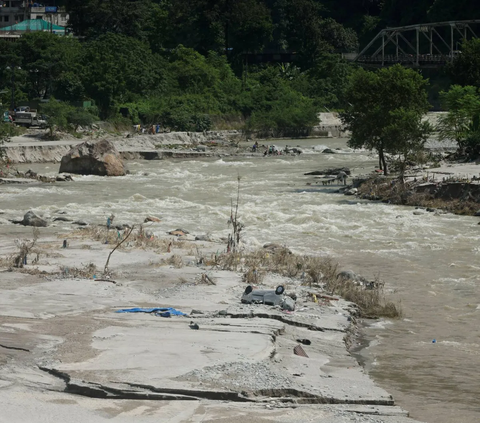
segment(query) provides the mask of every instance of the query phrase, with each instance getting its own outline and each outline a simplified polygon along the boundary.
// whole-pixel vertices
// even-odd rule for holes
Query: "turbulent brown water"
[[[238,158],[218,158],[190,161],[141,161],[129,163],[130,175],[117,178],[79,177],[72,183],[32,186],[0,186],[0,209],[4,210],[3,219],[21,216],[29,208],[52,217],[61,209],[74,218],[102,224],[113,211],[118,222],[141,222],[146,215],[161,216],[163,221],[154,230],[161,232],[181,227],[195,234],[208,233],[218,236],[226,236],[231,200],[236,194],[237,174],[241,176],[240,216],[245,225],[245,244],[252,248],[271,241],[285,244],[296,252],[332,256],[343,267],[372,278],[378,274],[386,283],[390,297],[401,303],[405,315],[401,320],[372,322],[364,331],[371,343],[362,352],[369,372],[379,384],[393,394],[398,404],[410,411],[412,417],[431,423],[480,422],[480,328],[478,321],[480,316],[479,233],[478,218],[427,213],[417,217],[410,208],[363,201],[332,193],[337,187],[305,184],[312,178],[303,176],[304,172],[331,167],[348,166],[358,173],[373,169],[377,159],[364,152],[351,152],[345,149],[345,140],[295,140],[276,144],[302,144],[306,153],[298,157]],[[56,173],[58,165],[25,165],[43,173]],[[332,148],[341,147],[344,154],[320,154],[322,144]],[[0,226],[0,234],[29,230],[6,224]],[[51,230],[62,230],[71,225],[63,223]]]

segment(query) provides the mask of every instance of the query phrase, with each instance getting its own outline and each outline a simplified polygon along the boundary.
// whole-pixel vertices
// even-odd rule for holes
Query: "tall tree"
[[[165,69],[166,63],[164,59],[158,55],[152,53],[147,44],[132,38],[116,34],[106,34],[84,45],[84,54],[82,59],[85,65],[83,79],[86,94],[95,101],[100,110],[102,119],[106,117],[116,104],[154,95],[159,95],[165,91],[166,81]]]
[[[411,133],[417,133],[422,130],[420,126],[421,118],[429,109],[426,88],[428,81],[414,70],[406,69],[399,65],[394,66],[374,72],[358,69],[352,76],[346,97],[347,106],[345,112],[341,114],[341,119],[351,133],[350,146],[354,148],[367,148],[371,150],[375,149],[379,155],[379,165],[386,175],[388,170],[385,158],[385,153],[397,152],[399,138],[391,135],[406,115],[416,122],[418,127],[411,129]],[[400,137],[408,138],[407,134],[403,133]]]
[[[456,56],[454,60],[448,69],[451,77],[454,83],[464,86],[468,85],[472,85],[480,88],[480,39],[472,39],[462,44],[462,53]]]
[[[453,85],[448,92],[441,92],[440,94],[443,108],[447,109],[447,113],[441,116],[438,123],[437,128],[440,140],[453,140],[457,142],[458,148],[458,153],[463,156],[471,150],[476,148],[478,138],[480,115],[480,98],[477,88],[472,86],[468,86],[462,87],[458,85]]]
[[[154,6],[151,0],[66,0],[66,9],[69,15],[69,26],[77,36],[96,37],[102,34],[111,33],[121,34],[141,39],[146,39],[148,35],[145,28],[152,27],[152,23]]]

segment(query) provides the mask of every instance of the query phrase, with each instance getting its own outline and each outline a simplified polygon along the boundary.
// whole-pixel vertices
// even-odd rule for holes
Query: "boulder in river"
[[[343,172],[348,175],[351,175],[351,171],[348,167],[345,167],[341,168],[330,168],[323,170],[309,172],[304,174],[304,175],[309,176],[314,175],[312,176],[319,175],[337,175]]]
[[[18,222],[25,226],[44,227],[48,226],[48,225],[47,221],[38,216],[33,212],[32,211],[28,211],[24,216],[22,221]]]
[[[122,176],[126,174],[126,170],[122,158],[113,143],[107,140],[102,140],[97,142],[87,141],[81,144],[74,146],[66,155],[62,157],[59,173],[70,173],[86,175],[113,176]]]
[[[161,219],[157,217],[153,216],[147,216],[144,221],[144,223],[151,222],[161,222]]]

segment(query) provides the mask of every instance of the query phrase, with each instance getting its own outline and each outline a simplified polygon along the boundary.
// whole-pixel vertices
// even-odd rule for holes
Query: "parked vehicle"
[[[16,112],[14,121],[16,125],[27,127],[35,126],[39,127],[43,129],[47,127],[47,123],[44,116],[38,114],[34,111],[30,111],[28,112]]]

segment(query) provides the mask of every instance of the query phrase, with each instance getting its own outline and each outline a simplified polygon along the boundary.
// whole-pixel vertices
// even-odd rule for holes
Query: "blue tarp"
[[[143,308],[140,308],[136,308],[126,309],[117,310],[116,313],[135,313],[139,312],[148,313],[153,313],[158,316],[163,317],[171,317],[172,315],[177,316],[184,316],[188,315],[174,308],[166,307]]]

